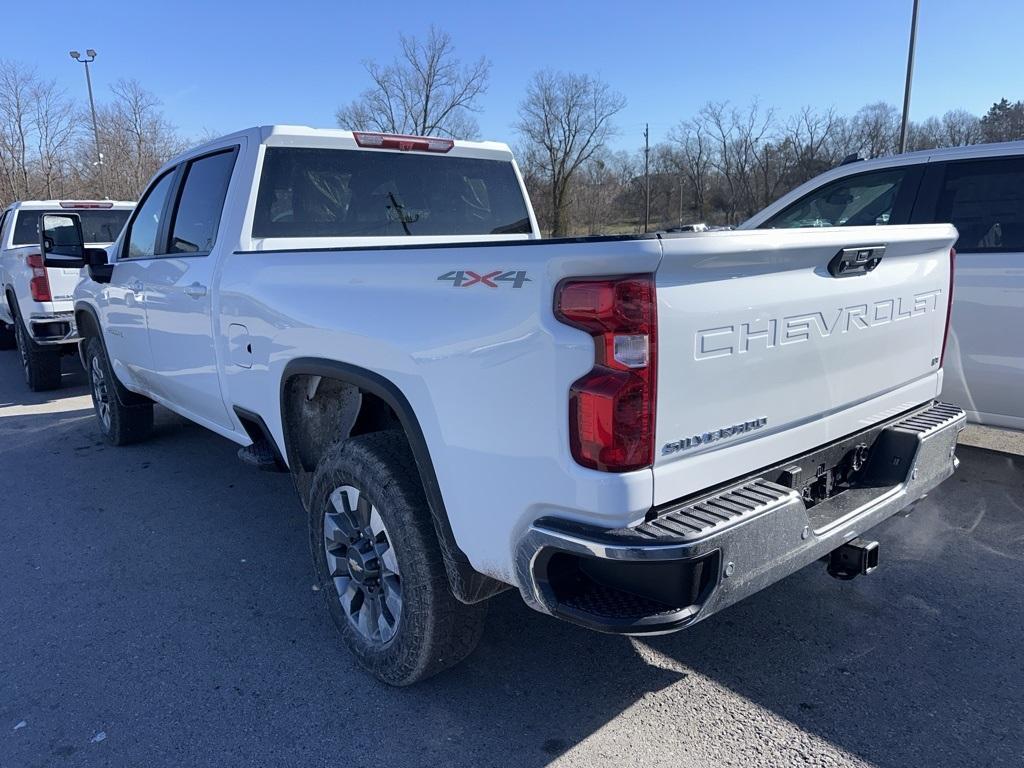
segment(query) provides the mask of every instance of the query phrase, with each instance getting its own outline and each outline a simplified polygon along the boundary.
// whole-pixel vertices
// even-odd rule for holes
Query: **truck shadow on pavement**
[[[4,529],[0,558],[0,727],[0,764],[111,764],[541,766],[551,764],[792,765],[800,762],[883,766],[1015,764],[1022,750],[1021,584],[1024,580],[1024,467],[1019,459],[963,448],[961,472],[906,518],[895,518],[878,531],[884,561],[877,574],[848,583],[833,582],[814,566],[684,633],[642,640],[600,635],[533,613],[510,591],[493,600],[487,630],[478,650],[460,667],[411,689],[391,690],[362,673],[340,644],[313,585],[304,515],[286,476],[255,472],[234,460],[235,446],[158,408],[156,439],[120,450],[101,443],[79,387],[68,391],[65,411],[7,415],[0,406],[0,444],[30,434],[33,451],[2,451]],[[29,471],[41,458],[57,471],[43,484]]]

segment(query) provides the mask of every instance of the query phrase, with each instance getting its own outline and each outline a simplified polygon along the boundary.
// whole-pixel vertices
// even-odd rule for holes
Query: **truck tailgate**
[[[666,238],[657,277],[658,315],[658,375],[654,504],[664,503],[749,472],[848,434],[934,397],[941,386],[940,363],[950,289],[950,252],[957,234],[950,224],[711,233]],[[834,277],[828,265],[843,249],[872,247],[881,259],[870,272]]]

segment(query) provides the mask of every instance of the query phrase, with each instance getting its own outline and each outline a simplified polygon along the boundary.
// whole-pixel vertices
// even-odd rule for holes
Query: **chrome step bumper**
[[[828,499],[809,506],[798,488],[776,482],[794,462],[788,461],[709,494],[654,509],[646,522],[633,528],[603,530],[565,520],[546,518],[536,521],[521,540],[517,552],[517,574],[524,600],[535,609],[604,631],[632,634],[651,634],[682,629],[766,587],[823,556],[920,499],[955,471],[955,445],[967,419],[961,408],[936,402],[889,422],[838,441],[798,459],[824,455],[834,456],[870,440],[870,458],[861,480]]]

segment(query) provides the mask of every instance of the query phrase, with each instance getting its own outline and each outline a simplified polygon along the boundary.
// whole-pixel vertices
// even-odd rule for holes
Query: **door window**
[[[173,220],[169,252],[173,254],[208,254],[214,244],[229,182],[237,153],[233,149],[197,159],[188,164]]]
[[[953,222],[959,233],[957,252],[1024,252],[1024,158],[1001,158],[947,164],[936,207],[935,222]]]
[[[129,229],[125,257],[130,258],[140,258],[151,257],[164,251],[162,243],[158,243],[161,226],[168,195],[171,189],[174,173],[170,170],[151,187],[138,207]]]
[[[788,228],[881,225],[896,223],[898,217],[894,214],[901,189],[905,183],[908,172],[905,168],[856,175],[837,180],[807,195],[762,225],[763,228]]]

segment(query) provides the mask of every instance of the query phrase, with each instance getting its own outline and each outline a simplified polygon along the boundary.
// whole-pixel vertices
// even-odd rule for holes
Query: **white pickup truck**
[[[154,179],[118,241],[106,252],[44,244],[47,265],[87,266],[91,276],[76,289],[75,310],[101,432],[114,445],[144,438],[157,402],[241,445],[247,458],[290,472],[306,511],[317,583],[346,643],[363,665],[389,684],[410,684],[457,662],[471,651],[481,632],[487,598],[511,585],[538,611],[604,631],[639,634],[681,630],[822,557],[836,577],[851,578],[876,566],[878,545],[858,537],[920,498],[952,473],[963,411],[936,402],[948,319],[952,225],[929,225],[541,240],[518,170],[506,145],[279,126],[248,129],[205,145],[171,161]],[[74,225],[74,216],[47,216],[43,233]]]
[[[38,228],[39,216],[44,213],[77,212],[86,242],[93,247],[108,245],[114,241],[135,204],[131,202],[50,200],[17,202],[8,207],[0,217],[0,349],[18,348],[26,381],[33,392],[56,388],[61,383],[61,356],[74,352],[77,337],[74,326],[72,293],[79,280],[79,270],[71,268],[44,268],[39,248],[40,238]]]

